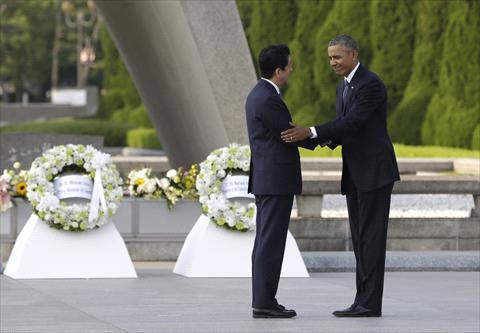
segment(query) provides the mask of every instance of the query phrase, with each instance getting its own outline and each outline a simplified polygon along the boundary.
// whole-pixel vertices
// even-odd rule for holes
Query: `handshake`
[[[293,127],[282,132],[281,133],[281,138],[284,142],[289,143],[293,143],[305,140],[309,138],[316,138],[316,134],[312,133],[311,129],[307,127],[307,128],[299,126],[291,122],[288,123]],[[326,141],[328,142],[321,143],[320,146],[323,147],[331,143],[331,141]]]

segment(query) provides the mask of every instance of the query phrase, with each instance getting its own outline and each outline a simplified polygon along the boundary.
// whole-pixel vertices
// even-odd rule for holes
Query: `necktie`
[[[342,95],[343,104],[345,107],[347,94],[348,92],[349,84],[347,80],[344,80],[344,85]]]

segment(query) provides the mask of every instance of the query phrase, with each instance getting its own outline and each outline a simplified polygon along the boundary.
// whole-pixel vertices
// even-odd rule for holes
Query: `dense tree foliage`
[[[429,103],[433,94],[439,86],[439,71],[440,61],[439,52],[443,47],[443,34],[445,27],[448,0],[438,0],[436,1],[424,0],[418,2],[416,9],[416,19],[415,46],[413,58],[412,73],[400,103],[392,115],[389,120],[389,133],[394,141],[406,144],[415,145],[421,144],[421,129]]]

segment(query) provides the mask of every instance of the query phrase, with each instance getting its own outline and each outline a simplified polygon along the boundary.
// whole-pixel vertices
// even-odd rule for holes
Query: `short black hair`
[[[281,44],[277,45],[271,45],[261,50],[259,57],[259,64],[261,76],[268,79],[272,78],[276,69],[279,68],[283,70],[288,64],[288,58],[290,54],[290,51],[287,45]]]
[[[348,35],[340,35],[335,37],[329,42],[328,46],[341,45],[350,50],[354,50],[359,51],[359,47],[357,41],[352,37]]]

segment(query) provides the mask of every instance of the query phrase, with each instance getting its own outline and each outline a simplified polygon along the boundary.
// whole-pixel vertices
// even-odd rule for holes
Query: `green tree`
[[[285,99],[293,115],[294,120],[305,125],[312,123],[314,118],[311,116],[315,114],[315,105],[318,100],[320,94],[314,85],[314,61],[315,39],[316,32],[327,16],[333,5],[334,0],[303,0],[297,2],[299,10],[295,28],[293,40],[290,44],[291,54],[292,52],[294,70],[288,82],[288,89],[285,94]]]
[[[405,87],[409,80],[412,70],[415,29],[414,2],[412,0],[372,0],[370,20],[370,31],[373,54],[372,62],[370,66],[372,71],[378,74],[384,81],[387,87],[388,95],[388,112],[392,113],[402,97]]]
[[[100,101],[99,117],[103,118],[112,119],[121,122],[131,123],[140,126],[151,127],[151,123],[135,86],[121,57],[105,25],[100,32],[100,38],[103,57],[102,62],[103,74],[104,78],[103,83],[103,95]]]
[[[397,142],[412,145],[417,145],[421,144],[421,128],[424,121],[425,115],[432,96],[438,87],[440,59],[438,55],[443,46],[443,35],[446,18],[448,1],[444,0],[433,1],[429,0],[421,0],[417,5],[415,44],[413,59],[413,70],[410,79],[404,92],[402,100],[389,120],[389,132],[393,140]]]
[[[319,96],[308,115],[302,113],[302,118],[304,117],[315,123],[324,122],[335,118],[336,86],[340,80],[332,70],[329,64],[327,53],[328,43],[334,37],[341,34],[348,34],[355,38],[359,44],[360,52],[360,60],[367,68],[371,57],[369,31],[370,0],[346,0],[344,1],[336,1],[327,18],[321,27],[317,30],[314,42],[315,48],[314,71],[314,78],[315,88]]]
[[[478,35],[480,28],[480,5],[479,1],[458,0],[449,2],[448,11],[448,20],[444,38],[444,43],[440,66],[439,87],[429,105],[425,121],[422,127],[422,143],[430,144],[468,148],[472,147],[473,135],[476,127],[480,122],[480,102],[478,98],[478,87],[480,87],[480,39]]]
[[[297,8],[295,0],[284,0],[280,1],[258,1],[254,2],[253,8],[251,13],[250,24],[246,32],[253,58],[256,64],[261,49],[271,44],[288,44],[292,38],[297,15]]]
[[[20,101],[23,93],[27,92],[34,97],[33,100],[43,100],[46,91],[49,87],[51,64],[51,51],[53,43],[55,19],[55,3],[51,1],[26,1],[4,0],[0,6],[0,31],[1,35],[0,42],[0,82],[4,83],[9,82],[14,86],[15,100]]]

